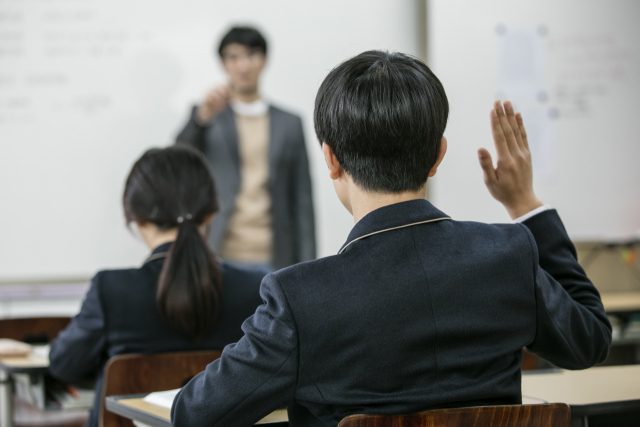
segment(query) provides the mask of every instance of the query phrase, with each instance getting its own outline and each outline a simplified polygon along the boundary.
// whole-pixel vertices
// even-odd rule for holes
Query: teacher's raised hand
[[[209,91],[198,107],[197,112],[197,119],[202,124],[207,124],[211,119],[225,108],[229,102],[231,89],[227,83],[216,87]]]
[[[490,115],[492,132],[497,154],[497,167],[494,168],[492,157],[486,149],[482,148],[478,150],[479,161],[484,173],[484,181],[491,195],[505,206],[511,218],[515,219],[543,205],[534,193],[533,184],[532,161],[523,120],[520,113],[514,114],[514,110],[510,101],[504,101],[504,110],[500,101],[496,101]]]

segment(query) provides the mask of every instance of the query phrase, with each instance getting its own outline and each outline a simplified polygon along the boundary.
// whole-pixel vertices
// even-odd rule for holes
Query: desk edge
[[[31,374],[46,373],[48,370],[48,366],[31,366],[33,367],[25,366],[12,366],[4,364],[0,360],[0,369],[1,369],[11,374],[16,373],[33,373]]]
[[[595,403],[591,404],[569,404],[572,415],[581,416],[586,416],[607,414],[640,410],[640,399],[632,399],[628,400]]]
[[[120,403],[118,399],[143,398],[148,394],[118,396],[108,396],[105,400],[105,407],[108,411],[126,418],[144,423],[154,427],[172,427],[171,421],[145,412],[141,412],[129,406]]]

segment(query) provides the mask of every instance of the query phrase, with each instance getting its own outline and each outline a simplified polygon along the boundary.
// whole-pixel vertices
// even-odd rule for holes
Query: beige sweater
[[[272,258],[273,234],[272,230],[271,201],[268,188],[269,168],[268,154],[269,138],[269,117],[267,113],[257,116],[246,116],[235,114],[235,120],[238,133],[238,145],[239,149],[241,185],[236,200],[235,210],[230,219],[220,254],[224,259],[246,263],[270,263]]]

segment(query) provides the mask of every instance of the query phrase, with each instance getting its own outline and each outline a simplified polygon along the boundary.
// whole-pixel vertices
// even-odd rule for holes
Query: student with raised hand
[[[315,104],[315,127],[338,198],[353,216],[355,225],[342,248],[336,255],[292,266],[266,276],[260,288],[264,303],[244,326],[245,336],[180,390],[171,410],[174,426],[249,426],[278,407],[287,406],[291,426],[336,426],[343,417],[353,414],[396,414],[411,413],[441,407],[521,403],[521,364],[523,346],[559,366],[571,369],[587,368],[605,359],[611,340],[611,330],[598,293],[577,262],[575,251],[556,211],[543,206],[533,191],[531,162],[524,125],[509,103],[495,103],[490,120],[498,156],[496,169],[485,149],[478,152],[489,192],[503,204],[517,224],[486,224],[454,220],[425,200],[426,179],[435,175],[446,153],[447,141],[443,136],[448,116],[448,100],[440,81],[423,62],[404,54],[369,51],[350,59],[331,71],[320,87]]]
[[[152,253],[140,268],[101,271],[93,279],[80,312],[51,345],[49,372],[55,377],[67,382],[77,381],[89,375],[97,374],[96,398],[87,426],[97,427],[101,397],[103,369],[108,358],[121,354],[219,349],[242,338],[241,325],[262,302],[259,293],[260,282],[264,274],[254,269],[243,269],[219,263],[203,238],[205,226],[219,210],[214,183],[202,155],[192,148],[179,146],[148,150],[134,165],[126,182],[123,200],[125,216],[128,223],[134,223]]]

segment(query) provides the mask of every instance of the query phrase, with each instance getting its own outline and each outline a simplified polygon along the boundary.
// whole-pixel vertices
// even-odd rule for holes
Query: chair
[[[538,369],[538,363],[539,359],[538,356],[523,349],[522,352],[523,353],[523,357],[521,365],[521,369],[522,371],[529,370],[534,370]]]
[[[132,354],[115,356],[109,359],[105,368],[101,407],[100,408],[100,427],[134,427],[133,423],[129,420],[105,410],[105,396],[149,393],[179,388],[183,386],[195,375],[205,370],[207,365],[221,356],[221,351],[198,351],[196,352],[182,352],[147,355]]]
[[[432,410],[409,415],[353,415],[346,417],[339,423],[338,427],[465,427],[469,426],[484,427],[570,427],[570,407],[565,404],[543,404],[541,405],[520,405],[475,407]]]
[[[44,317],[42,318],[26,318],[4,319],[0,319],[0,338],[8,338],[33,344],[46,344],[52,341],[72,320],[68,317]]]
[[[52,341],[72,320],[68,317],[45,317],[41,318],[26,318],[0,319],[0,338],[8,338],[33,344],[46,344]],[[88,417],[88,411],[70,411],[42,410],[26,402],[16,398],[14,402],[14,427],[81,427],[86,424]]]

